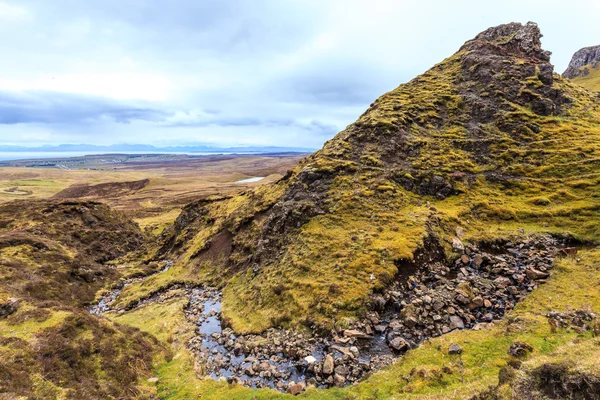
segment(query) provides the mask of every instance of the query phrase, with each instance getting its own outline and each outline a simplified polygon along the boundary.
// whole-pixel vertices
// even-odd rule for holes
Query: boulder
[[[323,374],[330,375],[334,372],[334,369],[335,365],[333,357],[329,354],[327,355],[326,355],[324,360],[322,370]]]
[[[459,316],[453,315],[454,316],[450,316],[450,328],[451,330],[460,329],[464,329],[464,324],[463,320]]]
[[[370,339],[373,337],[372,336],[358,330],[344,330],[344,337],[362,339]]]
[[[483,258],[481,254],[475,254],[473,257],[472,262],[474,267],[478,269],[480,268],[483,262]]]
[[[296,395],[300,394],[306,388],[306,384],[303,382],[298,382],[300,383],[290,384],[288,387],[287,391],[289,394]]]
[[[472,310],[484,306],[484,300],[481,296],[477,296],[472,299],[469,305],[469,309]]]
[[[335,374],[333,380],[335,385],[339,387],[343,386],[345,384],[346,380],[347,379],[343,376],[338,374]]]
[[[390,341],[389,346],[395,350],[398,351],[405,351],[409,349],[409,344],[402,337],[398,336],[396,336]]]
[[[457,355],[462,354],[463,350],[459,345],[452,343],[449,347],[448,353],[452,355]]]
[[[536,280],[548,278],[549,274],[545,272],[543,272],[533,268],[529,268],[526,272],[527,277],[531,280]]]

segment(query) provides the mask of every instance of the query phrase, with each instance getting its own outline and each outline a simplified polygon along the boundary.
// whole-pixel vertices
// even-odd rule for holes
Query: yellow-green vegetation
[[[158,215],[135,219],[135,220],[142,229],[151,233],[152,235],[157,236],[161,234],[168,226],[173,224],[178,215],[180,214],[181,210],[177,208],[169,211]]]
[[[595,67],[591,65],[588,65],[581,68],[582,69],[587,69],[588,74],[584,76],[578,76],[570,80],[588,89],[595,91],[600,91],[600,65],[596,65]]]
[[[110,398],[131,397],[138,393],[137,380],[149,375],[154,363],[164,362],[171,354],[157,339],[132,328],[97,319],[82,308],[93,300],[97,291],[133,269],[147,274],[148,266],[120,269],[104,264],[139,247],[145,242],[138,225],[100,202],[19,201],[0,204],[0,307],[4,307],[0,316],[0,396],[48,399],[61,398]]]
[[[485,31],[428,72],[378,98],[359,119],[277,181],[242,192],[211,190],[184,207],[172,224],[167,224],[175,215],[158,204],[161,191],[146,192],[164,180],[154,179],[135,200],[142,207],[137,221],[157,235],[150,241],[132,221],[95,202],[44,204],[32,210],[14,202],[0,207],[0,292],[3,297],[24,297],[23,308],[6,318],[15,336],[0,339],[1,373],[17,371],[23,356],[32,367],[21,380],[13,379],[7,392],[32,396],[33,381],[45,380],[45,396],[68,390],[82,398],[84,386],[68,378],[74,364],[97,390],[90,397],[134,397],[240,399],[275,399],[289,396],[270,390],[253,390],[208,379],[184,345],[194,330],[184,319],[182,297],[97,319],[79,309],[103,288],[139,267],[120,270],[109,265],[125,254],[147,272],[161,259],[175,262],[169,270],[125,287],[112,306],[120,309],[176,283],[215,285],[223,289],[222,317],[236,332],[260,332],[272,326],[326,329],[345,326],[365,315],[373,295],[389,285],[416,251],[436,239],[452,258],[450,244],[455,235],[465,242],[511,239],[536,234],[552,234],[571,238],[587,246],[575,257],[558,259],[551,277],[500,321],[480,330],[457,331],[427,341],[391,366],[353,386],[323,390],[309,388],[300,398],[331,399],[464,399],[491,389],[500,398],[522,398],[539,390],[540,368],[564,362],[563,374],[578,374],[589,381],[600,381],[597,370],[600,345],[593,331],[557,327],[547,322],[546,312],[582,309],[600,312],[600,251],[597,247],[600,225],[600,98],[594,93],[553,73],[548,54],[541,49],[537,25],[510,24]],[[515,340],[534,347],[518,372],[510,369],[515,360],[506,352]],[[447,349],[452,342],[462,346],[463,355],[450,357]],[[35,354],[48,354],[50,370]],[[152,365],[157,385],[147,380]],[[114,386],[123,375],[130,384]],[[25,349],[14,354],[15,343]],[[253,176],[268,176],[254,169]]]

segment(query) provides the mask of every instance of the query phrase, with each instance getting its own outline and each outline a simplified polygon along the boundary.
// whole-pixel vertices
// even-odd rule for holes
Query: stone
[[[408,315],[403,321],[406,326],[410,328],[414,327],[418,322],[417,318],[412,315]]]
[[[466,265],[469,264],[470,260],[470,258],[466,255],[462,255],[461,258],[461,262]]]
[[[290,384],[288,387],[287,391],[289,394],[296,395],[300,394],[306,388],[306,384],[303,382],[298,382],[300,383]]]
[[[482,307],[484,304],[485,303],[483,298],[479,296],[475,296],[477,297],[474,297],[469,305],[469,309],[471,310]]]
[[[464,251],[464,246],[458,237],[453,237],[451,242],[453,250],[459,252],[460,252]]]
[[[492,282],[499,288],[504,288],[510,285],[511,284],[511,280],[510,279],[506,277],[501,276],[497,278]]]
[[[548,278],[549,274],[538,270],[533,268],[530,268],[526,270],[526,274],[529,279],[532,280],[536,280]]]
[[[409,344],[402,337],[398,336],[396,336],[389,343],[390,347],[397,351],[405,351],[409,349]]]
[[[304,357],[304,360],[309,364],[315,363],[317,361],[315,357],[311,355]]]
[[[380,295],[377,295],[372,297],[372,303],[375,310],[382,311],[384,310],[386,303],[386,301],[384,297]]]
[[[344,334],[343,332],[344,337],[354,338],[361,339],[368,339],[372,338],[372,336],[358,330],[344,330]]]
[[[463,319],[458,316],[454,315],[450,317],[450,328],[451,330],[460,329],[464,329],[464,324]]]
[[[0,300],[0,319],[4,318],[14,313],[18,310],[19,306],[19,300],[13,298],[9,298],[5,301]]]
[[[333,380],[335,385],[339,387],[343,386],[345,384],[346,380],[347,379],[343,376],[338,374],[335,374]]]
[[[483,262],[483,258],[481,254],[476,254],[473,256],[472,263],[473,261],[473,266],[478,269],[480,268]]]
[[[331,375],[334,371],[335,366],[333,357],[329,354],[327,355],[326,355],[324,360],[323,363],[322,372],[327,375]]]
[[[514,357],[519,358],[523,357],[529,353],[533,351],[533,347],[528,344],[524,342],[519,341],[515,341],[510,347],[508,351],[508,354]]]
[[[152,377],[148,379],[147,378],[147,382],[151,383],[155,383],[158,382],[159,378],[157,377]]]
[[[336,375],[346,376],[349,375],[349,371],[346,365],[342,364],[335,367],[334,371]]]
[[[485,299],[484,302],[484,307],[487,308],[491,308],[492,306],[491,300],[490,302],[488,299]]]
[[[463,350],[459,345],[452,343],[449,347],[448,353],[452,355],[457,355],[462,354]]]

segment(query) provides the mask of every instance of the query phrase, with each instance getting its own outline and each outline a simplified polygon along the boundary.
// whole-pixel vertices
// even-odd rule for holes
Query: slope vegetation
[[[89,202],[20,201],[0,205],[0,397],[45,399],[62,398],[133,398],[139,395],[138,378],[150,374],[150,369],[155,361],[163,361],[170,353],[157,339],[136,329],[97,319],[84,310],[85,305],[94,300],[97,290],[118,280],[121,273],[107,263],[144,245],[144,238],[138,226],[121,214],[100,203]],[[137,272],[141,273],[152,267],[142,266]]]

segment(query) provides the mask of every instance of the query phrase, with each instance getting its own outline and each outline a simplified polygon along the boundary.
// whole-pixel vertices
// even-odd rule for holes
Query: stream
[[[344,329],[332,330],[329,336],[313,336],[307,331],[295,331],[277,328],[271,328],[260,334],[237,335],[222,322],[221,309],[222,293],[216,288],[175,285],[140,301],[135,307],[184,295],[189,300],[183,311],[187,320],[195,326],[196,335],[187,343],[188,349],[194,353],[198,361],[197,374],[215,379],[223,379],[254,388],[266,387],[296,393],[308,385],[324,388],[349,385],[390,364],[408,350],[416,347],[425,340],[459,329],[482,329],[487,324],[493,324],[550,276],[554,258],[563,254],[576,253],[576,249],[566,247],[553,237],[532,237],[516,243],[508,242],[496,245],[494,249],[486,247],[481,249],[473,245],[462,249],[462,256],[451,264],[435,260],[429,252],[414,257],[426,258],[419,267],[408,265],[401,266],[405,273],[381,293],[372,296],[373,309],[367,312],[365,318]],[[89,311],[97,316],[114,310],[111,306],[124,287],[147,278],[130,278],[119,287],[105,294]]]

